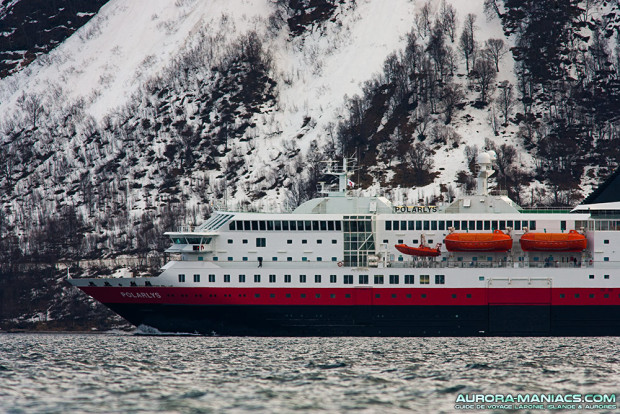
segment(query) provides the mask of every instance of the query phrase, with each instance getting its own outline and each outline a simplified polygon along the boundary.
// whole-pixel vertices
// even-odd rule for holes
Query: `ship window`
[[[238,277],[239,283],[245,283],[246,279],[246,278],[245,274],[240,274]]]
[[[336,299],[336,295],[334,294],[330,294],[330,298],[334,299],[335,297]]]
[[[443,221],[439,221],[438,229],[441,230],[445,230],[445,222]]]
[[[407,284],[414,284],[414,275],[405,275],[404,283]]]
[[[269,283],[276,283],[276,275],[274,274],[270,274],[269,277]]]
[[[297,230],[296,221],[290,221],[289,224],[289,228],[292,232],[293,231]]]
[[[266,229],[266,223],[265,221],[261,221],[260,220],[259,225],[260,230],[265,231]]]
[[[224,282],[226,283],[230,283],[230,274],[225,274],[224,277]]]
[[[455,230],[460,230],[460,221],[456,220],[454,222],[454,226]]]
[[[337,275],[330,275],[330,283],[337,283]]]
[[[575,294],[575,296],[574,294],[575,298],[579,298],[579,294]]]
[[[307,240],[306,239],[302,239],[302,244],[307,244]]]
[[[201,282],[200,281],[200,274],[194,274],[193,277],[195,283]]]
[[[335,222],[336,230],[337,231],[341,231],[342,227],[341,225],[341,221],[337,221]]]
[[[291,279],[292,279],[290,274],[285,274],[284,277],[284,282],[287,283],[291,283]]]
[[[435,275],[435,284],[445,284],[445,275]]]
[[[513,228],[513,222],[512,220],[508,220],[507,222],[506,220],[506,227],[509,228]]]
[[[315,293],[315,296],[317,299],[321,297],[321,294],[317,293],[316,295]]]
[[[306,283],[306,275],[299,275],[299,282],[302,283]]]
[[[374,284],[383,284],[384,282],[384,276],[382,275],[374,275]]]
[[[229,244],[233,244],[233,240],[232,239],[228,239],[227,242]]]
[[[491,228],[491,222],[487,220],[488,221],[484,221],[484,230],[490,230]]]
[[[499,221],[499,229],[502,230],[506,230],[506,222],[502,220],[503,221]]]
[[[468,228],[468,222],[464,220],[462,221],[461,222],[461,229],[463,230],[467,230]]]
[[[248,261],[248,257],[244,257],[243,256],[242,261]]]
[[[244,221],[244,229],[245,231],[249,231],[251,228],[251,226],[250,221],[246,221],[248,220]]]
[[[590,274],[589,277],[589,279],[594,279],[594,275]]]
[[[351,294],[345,294],[345,298],[351,298]]]
[[[607,273],[605,276],[604,274],[604,279],[609,279],[609,275]]]
[[[514,229],[517,230],[521,230],[521,221],[517,220],[514,223]]]
[[[400,230],[399,223],[399,221],[393,221],[392,226],[393,230],[396,230],[394,231]]]
[[[266,247],[266,238],[256,238],[256,247]]]
[[[596,296],[594,294],[590,294],[589,296],[590,298],[594,298]]]
[[[428,275],[420,275],[420,284],[429,284],[430,282],[430,276]]]
[[[301,298],[306,298],[306,294],[303,293],[301,294],[300,295]]]
[[[302,256],[302,262],[304,262],[308,261],[308,258],[304,256],[303,258]]]
[[[493,220],[492,223],[492,230],[497,230],[498,228],[498,222],[497,220]]]
[[[566,223],[568,223],[564,220],[563,219],[560,223],[560,227],[561,231],[565,231],[566,229],[566,225],[567,227]]]
[[[368,284],[368,279],[369,281],[368,275],[359,275],[359,284]]]
[[[317,241],[316,239],[317,244],[322,244],[322,239],[318,239]]]
[[[423,222],[424,226],[424,230],[430,230],[430,222],[427,220],[426,220]]]
[[[466,294],[466,298],[470,298],[473,296],[470,294]]]
[[[422,230],[422,222],[421,220],[417,220],[416,223],[416,230]]]
[[[399,256],[398,259],[399,262],[402,262],[404,260],[403,257],[404,256]]]
[[[448,229],[453,226],[453,224],[451,220],[448,220],[446,223],[446,229]]]
[[[274,227],[275,231],[280,231],[282,229],[281,224],[281,222],[279,221],[274,221]]]
[[[604,298],[609,298],[609,294],[604,294]]]
[[[228,259],[227,257],[228,261],[233,261],[233,257],[228,257]]]
[[[477,221],[476,222],[476,229],[479,230],[483,230],[483,221],[479,220]],[[473,225],[472,228],[473,230]]]
[[[256,231],[257,229],[258,231],[258,221],[253,221],[251,222],[252,224],[252,230]]]
[[[288,239],[287,242],[287,244],[292,244],[292,240],[290,239]]]
[[[317,257],[316,260],[317,262],[321,262],[322,261],[322,257]]]
[[[450,295],[453,297],[451,298],[455,298],[458,296],[455,294]]]
[[[337,244],[337,240],[336,239],[332,239],[331,243],[332,241],[332,244]]]
[[[398,244],[403,244],[404,243],[403,239],[398,239]]]
[[[530,230],[536,230],[536,221],[531,221],[529,222],[530,226]]]
[[[609,257],[605,257],[602,259],[606,262],[609,262]]]
[[[437,230],[437,222],[435,221],[431,221],[431,230]]]
[[[215,276],[216,278],[215,274],[209,274],[208,279],[208,280],[210,283],[214,283],[215,281]]]
[[[248,244],[248,240],[247,239],[243,239],[242,242],[244,244]]]
[[[351,275],[344,275],[344,284],[353,284],[353,276]]]
[[[260,283],[261,279],[261,275],[259,274],[255,274],[254,277],[254,282],[256,283]]]
[[[183,274],[179,274],[178,277],[179,282],[185,282],[185,275]]]
[[[604,244],[609,244],[609,240],[607,239],[605,239],[604,242]]]
[[[320,230],[325,231],[327,230],[327,222],[325,221],[320,221]]]
[[[561,295],[560,293],[560,298],[565,298],[565,294],[563,292]]]
[[[255,298],[260,298],[260,294],[256,293],[255,296]]]
[[[336,262],[337,261],[337,257],[333,257],[332,256],[331,261]]]
[[[282,230],[284,231],[288,231],[289,229],[289,221],[282,221]]]
[[[399,275],[390,275],[389,278],[389,283],[392,284],[399,284]]]
[[[334,223],[333,221],[329,221],[327,222],[328,228],[329,231],[333,231],[334,229]]]
[[[271,293],[273,294],[270,294],[270,298],[275,298],[275,294]]]
[[[410,298],[409,299],[413,296],[410,294],[406,294],[406,298]]]
[[[312,230],[314,231],[318,231],[319,229],[319,222],[317,221],[312,221]]]
[[[273,231],[274,228],[273,221],[268,221],[266,222],[267,226],[267,230],[269,231]]]
[[[320,274],[316,274],[315,277],[315,283],[321,283],[321,276]]]
[[[287,261],[290,262],[292,262],[292,257],[287,257]]]
[[[312,227],[311,229],[311,221],[304,221],[304,225],[305,231],[311,231]]]
[[[272,257],[272,261],[278,261],[278,258],[276,257]]]
[[[421,294],[421,298],[425,298],[428,296],[425,294]]]
[[[479,276],[479,281],[484,281],[485,279],[485,277],[483,276]]]
[[[235,225],[235,221],[231,221],[229,224],[229,230],[233,231],[236,230]]]
[[[304,229],[304,222],[300,220],[299,219],[296,223],[296,227],[298,231],[303,231]]]
[[[291,298],[291,294],[290,293],[286,293],[288,294],[285,294],[286,299],[287,298]]]

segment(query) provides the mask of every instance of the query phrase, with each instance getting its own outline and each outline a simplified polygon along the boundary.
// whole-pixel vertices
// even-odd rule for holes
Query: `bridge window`
[[[491,228],[491,222],[487,220],[485,221],[484,222],[484,230],[490,230]]]
[[[435,221],[431,221],[431,230],[437,230],[437,222]]]
[[[288,231],[289,229],[289,221],[282,221],[282,230],[284,231]]]
[[[514,223],[514,229],[517,230],[521,230],[521,221],[517,220]]]
[[[260,220],[259,225],[260,230],[265,231],[266,229],[266,223],[265,221],[261,221]]]
[[[422,230],[422,222],[421,220],[417,220],[416,223],[416,230]]]
[[[392,223],[392,227],[394,231],[400,230],[399,223],[399,221],[393,221]]]
[[[455,220],[453,225],[455,230],[460,230],[460,221],[456,220]]]
[[[447,229],[445,227],[445,222],[443,221],[439,221],[438,224],[439,224],[438,226],[439,230],[443,230]]]
[[[533,220],[529,222],[530,230],[536,230],[536,221],[533,221]]]

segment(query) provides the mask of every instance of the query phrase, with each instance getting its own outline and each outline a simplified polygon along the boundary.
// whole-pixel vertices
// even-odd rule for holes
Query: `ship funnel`
[[[477,179],[477,195],[488,195],[488,178],[493,175],[495,171],[493,170],[492,165],[496,160],[498,155],[493,151],[489,151],[478,154],[476,161],[479,169]]]

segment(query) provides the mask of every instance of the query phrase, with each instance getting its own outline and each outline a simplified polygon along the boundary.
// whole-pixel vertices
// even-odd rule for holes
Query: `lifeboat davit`
[[[421,257],[436,257],[441,255],[440,248],[441,244],[439,244],[434,248],[427,246],[421,245],[418,247],[412,247],[405,244],[398,244],[394,246],[397,250],[404,254]]]
[[[512,239],[510,235],[504,233],[500,230],[496,230],[492,233],[452,233],[447,235],[444,241],[448,251],[455,252],[506,252],[512,248]]]
[[[587,248],[587,241],[586,236],[574,230],[571,230],[567,233],[525,233],[520,240],[521,247],[523,251],[543,251],[566,252],[580,252]]]

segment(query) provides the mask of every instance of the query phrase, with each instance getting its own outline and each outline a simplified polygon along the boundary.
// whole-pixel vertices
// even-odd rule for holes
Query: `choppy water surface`
[[[359,411],[366,412],[453,412],[456,398],[461,393],[620,393],[620,338],[256,338],[198,337],[148,337],[123,334],[0,334],[0,412],[14,413],[25,412],[240,412],[254,411],[274,413]]]

